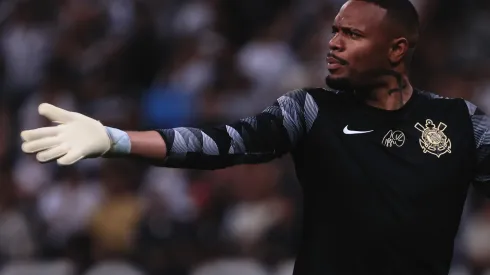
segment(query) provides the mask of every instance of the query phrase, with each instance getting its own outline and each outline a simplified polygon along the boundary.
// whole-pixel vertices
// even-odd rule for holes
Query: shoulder
[[[303,103],[307,103],[310,105],[318,105],[328,102],[334,102],[338,99],[342,98],[345,93],[343,92],[322,87],[306,87],[308,88],[303,88],[295,90],[288,92],[281,97],[280,100],[288,99],[292,99],[298,102]]]
[[[294,96],[301,95],[305,96],[308,94],[312,96],[331,95],[331,96],[344,94],[343,93],[343,92],[335,90],[329,89],[331,88],[319,87],[303,87],[305,88],[301,88],[293,90],[292,90],[284,94],[285,96],[289,96],[296,95]]]
[[[465,112],[467,112],[470,116],[479,114],[483,114],[480,108],[477,107],[477,105],[466,99],[458,97],[447,97],[431,92],[420,90],[416,90],[422,99],[432,103],[442,104],[453,107],[463,108]]]
[[[431,101],[451,102],[460,101],[461,99],[462,98],[446,97],[433,92],[417,89],[416,90],[416,91],[420,97],[426,100]]]
[[[282,96],[283,97],[297,98],[300,99],[305,98],[309,96],[312,97],[316,97],[322,94],[323,93],[328,92],[330,91],[324,88],[308,87],[304,87],[306,88],[301,88],[289,91]]]
[[[307,88],[303,88],[291,91],[285,94],[280,98],[278,100],[279,104],[282,101],[290,101],[292,100],[300,105],[301,108],[313,110],[318,111],[318,108],[330,107],[339,105],[346,100],[349,100],[349,96],[348,93],[327,88],[323,87]]]
[[[284,94],[277,99],[278,105],[292,105],[290,104],[296,105],[297,108],[305,109],[309,108],[318,109],[318,102],[325,92],[327,94],[327,90],[323,88],[312,88],[306,87],[308,88],[302,88],[290,91]]]

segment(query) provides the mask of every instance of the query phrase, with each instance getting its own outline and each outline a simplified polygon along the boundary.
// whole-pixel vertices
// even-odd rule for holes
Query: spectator
[[[104,189],[103,197],[99,206],[94,209],[94,213],[89,224],[88,230],[93,241],[93,259],[98,260],[118,258],[124,259],[130,256],[134,243],[134,238],[136,227],[141,218],[142,212],[142,206],[140,201],[134,191],[135,180],[133,175],[134,171],[123,161],[105,162],[102,173],[101,183]]]
[[[294,169],[287,160],[256,167],[245,166],[206,172],[128,166],[112,159],[93,159],[83,161],[75,168],[61,169],[54,163],[39,165],[31,156],[19,155],[19,129],[51,126],[36,113],[39,102],[51,102],[73,111],[85,113],[115,127],[127,129],[164,128],[185,125],[206,125],[229,122],[258,112],[288,90],[306,86],[323,86],[326,69],[325,61],[332,20],[343,0],[313,0],[307,1],[257,0],[6,0],[0,2],[0,134],[0,186],[0,260],[6,263],[19,259],[41,260],[50,256],[70,259],[80,275],[92,267],[91,272],[119,272],[180,275],[197,274],[251,274],[291,274],[291,264],[301,226],[301,188],[294,179]],[[489,1],[438,0],[412,0],[421,14],[424,32],[414,58],[411,76],[419,88],[439,93],[443,96],[465,97],[490,112]],[[483,273],[488,267],[488,210],[477,197],[469,196],[455,254],[456,272],[470,270]]]
[[[52,184],[39,196],[38,207],[40,214],[46,227],[46,248],[49,254],[59,256],[63,255],[63,251],[70,238],[82,233],[88,225],[89,219],[100,203],[101,192],[100,186],[90,183],[85,180],[77,167],[60,168],[58,179]]]
[[[11,171],[8,167],[3,167],[0,171],[0,175],[2,192],[0,192],[0,258],[3,262],[15,260],[27,260],[32,258],[35,254],[36,250],[36,246],[34,238],[30,229],[30,225],[24,214],[19,209],[19,199],[16,187]]]

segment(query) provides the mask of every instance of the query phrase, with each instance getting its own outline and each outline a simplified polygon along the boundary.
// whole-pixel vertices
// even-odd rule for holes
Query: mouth
[[[340,68],[341,66],[342,68],[342,64],[340,64],[336,59],[332,58],[327,58],[327,66],[328,70],[336,70]]]
[[[335,59],[330,57],[328,58],[327,59],[327,69],[330,71],[334,71],[340,69],[343,65]]]
[[[341,68],[342,66],[346,65],[345,62],[341,62],[343,61],[339,59],[334,57],[333,55],[328,55],[326,60],[327,62],[327,67],[329,71],[337,70]]]

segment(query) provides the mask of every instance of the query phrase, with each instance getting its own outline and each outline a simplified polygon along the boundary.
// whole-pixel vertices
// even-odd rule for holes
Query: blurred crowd
[[[1,0],[0,8],[0,275],[15,274],[57,275],[94,274],[203,275],[292,275],[292,265],[301,231],[301,190],[288,157],[261,165],[244,165],[216,171],[181,170],[151,167],[141,162],[126,160],[89,159],[69,167],[59,167],[55,164],[38,164],[34,158],[20,153],[20,130],[50,125],[37,112],[38,103],[47,102],[91,116],[110,126],[131,130],[209,125],[228,122],[260,111],[285,92],[298,88],[323,86],[326,73],[325,61],[331,29],[331,22],[344,0]],[[423,35],[413,63],[411,77],[417,87],[446,96],[469,99],[490,113],[490,2],[483,0],[413,0],[422,18]],[[490,204],[477,192],[471,190],[456,245],[452,275],[490,275]]]

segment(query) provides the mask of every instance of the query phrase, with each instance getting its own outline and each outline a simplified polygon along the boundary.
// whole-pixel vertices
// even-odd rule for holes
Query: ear
[[[398,64],[403,61],[403,60],[406,56],[408,54],[409,48],[409,42],[406,38],[400,37],[402,38],[397,38],[392,41],[389,51],[389,59],[392,64]]]

